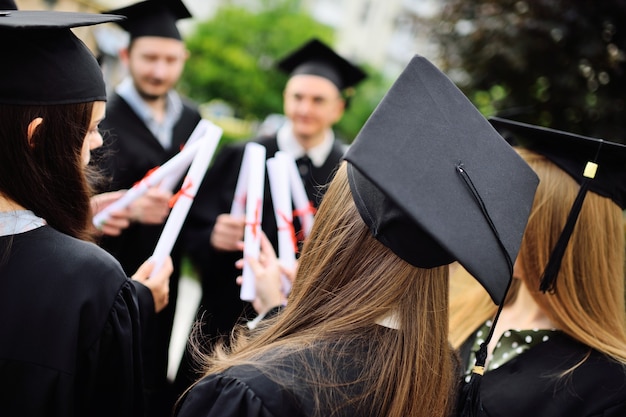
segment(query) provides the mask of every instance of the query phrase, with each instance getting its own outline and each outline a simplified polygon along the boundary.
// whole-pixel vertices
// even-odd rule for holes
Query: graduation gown
[[[482,378],[480,388],[480,398],[483,406],[478,415],[488,417],[593,417],[597,416],[610,417],[626,417],[626,368],[560,332],[556,332],[548,340],[535,346],[515,357],[496,369],[485,372]],[[474,341],[472,336],[462,347],[460,351],[463,363],[467,363]],[[568,375],[560,378],[559,374],[575,366],[588,355],[584,362]]]
[[[235,267],[235,262],[242,257],[242,252],[222,252],[214,250],[210,242],[210,236],[218,215],[230,212],[245,146],[246,143],[237,143],[221,149],[205,177],[196,196],[185,228],[187,249],[200,273],[202,288],[201,308],[198,315],[202,324],[202,334],[212,341],[218,336],[229,335],[233,327],[241,317],[242,321],[256,315],[250,306],[239,298],[240,288],[234,280],[242,272]],[[345,151],[345,145],[336,140],[331,152],[322,166],[318,167],[309,164],[309,174],[302,178],[308,196],[316,208],[322,199],[322,186],[330,181]],[[277,246],[277,230],[269,186],[269,181],[266,174],[262,222],[261,226],[276,249]],[[194,366],[189,363],[190,358],[185,355],[177,381],[181,391],[197,379],[191,370]],[[259,138],[253,141],[266,147],[266,158],[273,157],[278,150],[276,135]]]
[[[65,235],[46,225],[27,232],[0,238],[0,377],[3,381],[0,393],[0,415],[26,417],[119,416],[141,416],[143,407],[142,393],[140,327],[134,287],[118,263],[107,253],[95,245]]]
[[[308,347],[302,351],[275,358],[272,353],[268,353],[259,360],[263,369],[253,365],[240,365],[229,368],[225,372],[209,375],[201,379],[182,399],[176,417],[296,417],[331,416],[337,417],[376,416],[380,415],[378,408],[368,396],[360,398],[368,384],[361,372],[368,367],[366,363],[370,344],[376,342],[370,341],[341,342],[325,348],[333,352],[330,357],[321,358],[319,345]],[[309,383],[311,369],[325,378],[332,378],[333,388],[321,388],[324,392],[316,405],[314,388]],[[382,331],[394,331],[380,327]]]
[[[107,101],[106,117],[101,123],[100,128],[105,134],[104,144],[98,152],[96,158],[104,173],[111,181],[103,191],[112,191],[131,188],[134,184],[142,179],[149,170],[164,163],[178,153],[201,118],[197,108],[190,102],[183,98],[183,111],[173,130],[171,149],[164,149],[158,140],[122,97],[115,93]],[[179,239],[172,251],[174,270],[170,278],[170,301],[167,307],[158,314],[146,331],[149,336],[144,353],[146,385],[148,389],[155,392],[154,397],[158,403],[164,397],[163,390],[167,383],[168,354],[176,304],[182,252],[182,246]],[[135,273],[136,269],[152,255],[164,225],[146,225],[134,223],[118,237],[104,237],[99,244],[116,257],[129,276]],[[169,405],[155,404],[154,408],[169,408]]]

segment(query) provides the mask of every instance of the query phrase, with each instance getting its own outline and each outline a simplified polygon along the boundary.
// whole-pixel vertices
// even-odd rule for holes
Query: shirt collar
[[[333,148],[334,136],[332,129],[327,130],[323,141],[318,145],[306,151],[298,142],[293,134],[292,123],[287,120],[277,133],[277,145],[279,150],[291,155],[295,160],[306,155],[311,159],[312,164],[316,167],[321,167],[326,161]]]
[[[117,94],[121,96],[161,143],[165,148],[169,148],[171,141],[171,132],[176,122],[179,118],[182,112],[183,108],[182,100],[175,90],[171,90],[167,93],[166,102],[166,112],[162,123],[157,123],[153,116],[151,108],[145,102],[136,89],[132,80],[130,77],[126,77],[116,88]]]

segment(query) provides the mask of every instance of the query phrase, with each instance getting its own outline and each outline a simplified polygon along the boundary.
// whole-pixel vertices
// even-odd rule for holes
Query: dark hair
[[[50,226],[73,237],[90,240],[88,229],[91,216],[90,205],[91,188],[87,179],[81,156],[82,147],[91,121],[93,102],[88,103],[40,106],[0,105],[0,193],[45,219]],[[28,140],[28,127],[30,122],[40,116],[43,120]]]

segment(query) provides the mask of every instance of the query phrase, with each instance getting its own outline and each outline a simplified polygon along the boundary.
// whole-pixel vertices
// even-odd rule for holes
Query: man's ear
[[[128,65],[129,57],[129,49],[127,48],[123,48],[119,50],[118,55],[123,64],[126,66]]]
[[[30,146],[33,147],[32,138],[34,135],[35,131],[38,127],[43,121],[43,118],[39,117],[37,117],[30,122],[27,129],[27,136],[29,143]]]

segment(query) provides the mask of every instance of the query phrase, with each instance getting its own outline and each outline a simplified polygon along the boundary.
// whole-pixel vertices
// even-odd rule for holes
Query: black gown
[[[260,359],[261,367],[252,365],[240,365],[232,367],[222,373],[212,374],[203,378],[183,397],[176,413],[176,417],[307,417],[319,416],[350,417],[380,416],[380,411],[370,398],[363,392],[370,383],[363,374],[363,370],[368,368],[367,355],[376,339],[375,336],[368,339],[364,334],[361,340],[334,343],[325,348],[333,353],[323,359],[319,354],[320,344],[314,345],[278,358],[269,353]],[[333,389],[321,388],[320,402],[316,403],[314,390],[311,384],[311,369],[327,381],[332,381]],[[396,331],[380,327],[381,332]]]
[[[539,344],[515,357],[496,369],[485,372],[480,385],[480,398],[483,406],[478,415],[489,417],[622,417],[626,416],[626,368],[596,351],[574,340],[560,332],[555,332],[548,341]],[[467,363],[474,341],[473,337],[464,343],[460,350],[463,363]],[[567,376],[562,378],[558,377],[560,373],[573,367],[588,355],[588,359]]]
[[[124,416],[141,416],[143,411],[140,328],[135,289],[116,260],[96,245],[72,238],[47,226],[43,226],[25,233],[0,237],[0,350],[0,377],[2,381],[0,392],[0,415],[21,417]],[[3,258],[8,247],[11,254]]]
[[[223,252],[214,250],[210,243],[210,236],[217,217],[221,214],[230,212],[245,146],[245,142],[223,147],[216,157],[199,189],[185,228],[185,242],[189,245],[188,250],[201,277],[202,291],[201,305],[198,314],[202,327],[202,335],[211,341],[220,336],[228,335],[239,320],[244,321],[256,315],[249,304],[240,300],[240,288],[234,279],[242,272],[235,267],[235,262],[242,257],[242,252]],[[319,206],[323,193],[323,188],[331,179],[345,151],[345,145],[336,139],[331,151],[322,167],[317,167],[308,162],[305,175],[301,174],[307,195],[315,207]],[[262,223],[261,227],[275,247],[277,247],[277,230],[269,186],[269,180],[266,174]],[[193,371],[194,366],[185,354],[177,378],[177,389],[180,394],[198,377]],[[253,140],[266,148],[266,158],[271,158],[278,150],[276,136],[269,136]]]
[[[97,152],[96,158],[104,174],[112,180],[103,191],[112,191],[131,188],[135,183],[142,179],[149,170],[164,163],[178,153],[201,118],[197,108],[190,102],[183,98],[183,111],[173,130],[171,149],[165,149],[123,98],[116,93],[107,102],[106,117],[100,124],[101,131],[105,133],[104,145]],[[146,344],[145,359],[145,378],[148,389],[154,391],[154,408],[169,408],[165,403],[161,404],[161,399],[165,398],[167,387],[168,352],[175,312],[182,254],[182,246],[179,239],[172,251],[174,270],[170,278],[170,301],[167,307],[159,313],[148,331],[150,341]],[[163,229],[163,225],[145,225],[134,223],[118,237],[104,237],[99,244],[118,259],[127,274],[132,275],[141,264],[151,256]]]

